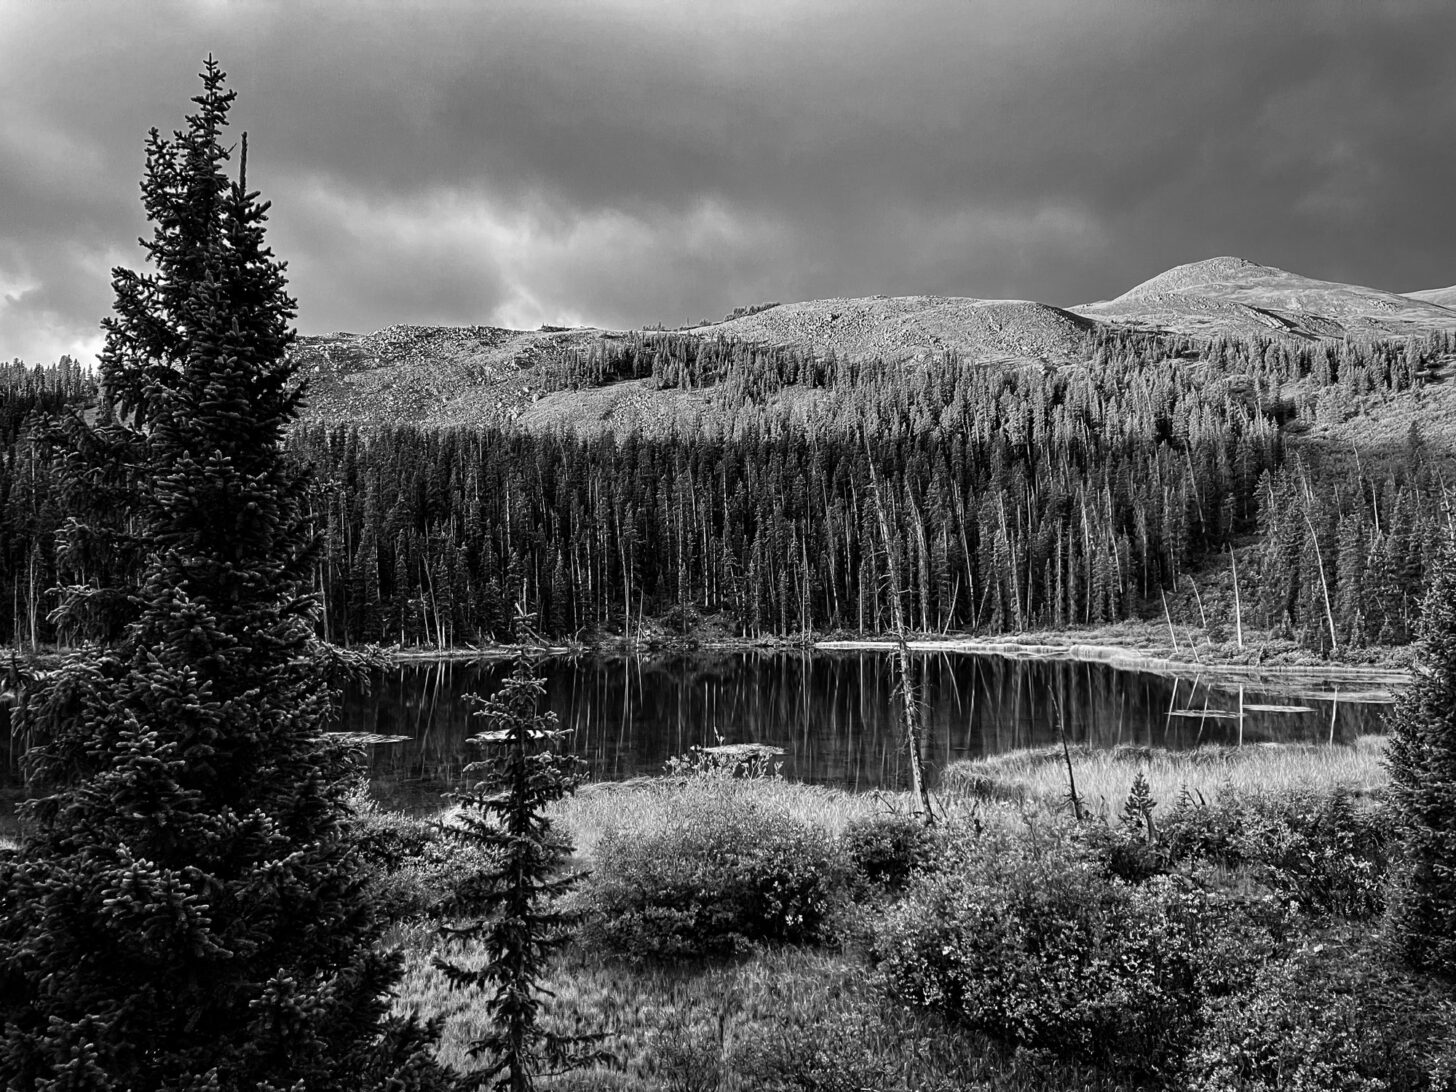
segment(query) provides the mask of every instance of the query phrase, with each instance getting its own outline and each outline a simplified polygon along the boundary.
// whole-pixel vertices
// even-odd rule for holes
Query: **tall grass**
[[[1172,800],[1185,786],[1190,794],[1211,800],[1221,795],[1266,795],[1300,791],[1328,792],[1342,786],[1358,797],[1378,797],[1389,781],[1383,762],[1385,737],[1365,735],[1349,745],[1264,744],[1241,747],[1205,747],[1183,752],[1144,748],[1072,749],[1072,763],[1078,794],[1093,812],[1116,813],[1125,799],[1139,770],[1144,774],[1157,800]],[[940,790],[947,797],[1015,801],[1046,805],[1066,800],[1068,790],[1067,770],[1059,747],[1015,752],[949,765],[941,774]]]
[[[909,812],[910,798],[908,793],[853,794],[842,790],[767,777],[735,778],[716,774],[588,784],[550,810],[551,819],[559,821],[575,845],[577,864],[589,867],[602,836],[610,829],[627,838],[693,822],[694,812],[709,798],[719,801],[736,796],[800,822],[811,823],[836,838],[852,820],[893,811]]]

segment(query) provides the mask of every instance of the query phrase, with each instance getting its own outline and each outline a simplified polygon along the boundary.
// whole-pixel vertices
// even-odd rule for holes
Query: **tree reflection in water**
[[[784,776],[856,789],[905,788],[909,775],[895,710],[890,656],[884,653],[787,651],[641,657],[555,657],[539,661],[550,705],[598,780],[658,774],[668,758],[699,744],[758,742],[784,749]],[[1059,743],[1054,706],[1060,701],[1070,742],[1105,747],[1126,744],[1183,749],[1207,743],[1293,741],[1344,742],[1381,729],[1382,705],[1339,698],[1332,683],[1320,695],[1244,686],[1203,677],[1178,679],[1085,662],[1014,659],[959,653],[920,653],[925,703],[925,756],[931,772],[954,760]],[[434,808],[442,792],[458,784],[463,766],[475,757],[465,739],[475,731],[464,695],[493,692],[511,669],[508,661],[406,663],[379,673],[371,691],[348,691],[340,730],[409,736],[407,742],[372,747],[374,791],[385,802],[416,809]],[[1238,709],[1252,705],[1308,708],[1303,712]]]

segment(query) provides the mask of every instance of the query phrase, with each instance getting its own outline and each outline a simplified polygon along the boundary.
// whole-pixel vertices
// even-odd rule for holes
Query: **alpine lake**
[[[774,650],[639,656],[551,655],[534,658],[534,670],[546,683],[544,704],[567,732],[563,746],[583,759],[589,778],[612,781],[661,774],[667,761],[696,747],[753,743],[779,749],[778,770],[787,778],[862,791],[906,788],[909,771],[892,655],[884,651]],[[1062,743],[1103,748],[1122,746],[1186,749],[1212,744],[1243,746],[1294,742],[1346,747],[1360,736],[1383,733],[1391,688],[1358,680],[1310,675],[1248,679],[1221,672],[1132,670],[1102,662],[1014,657],[958,651],[915,653],[924,721],[922,756],[931,778],[952,761]],[[493,694],[514,668],[510,658],[402,662],[347,690],[338,730],[347,733],[367,754],[374,797],[386,806],[419,813],[441,808],[443,795],[467,781],[465,767],[483,755],[471,738],[485,728],[472,696]]]

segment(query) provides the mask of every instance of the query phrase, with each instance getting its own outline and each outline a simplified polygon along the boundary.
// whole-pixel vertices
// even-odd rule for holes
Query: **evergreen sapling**
[[[581,781],[580,762],[555,750],[563,734],[554,713],[537,711],[545,687],[522,652],[512,674],[495,696],[482,700],[476,713],[488,726],[472,740],[492,750],[489,757],[466,768],[482,778],[471,789],[450,797],[459,807],[454,836],[477,842],[499,858],[497,867],[458,889],[456,909],[465,920],[444,930],[450,935],[480,944],[487,959],[478,971],[442,958],[435,962],[455,987],[485,992],[490,1026],[470,1047],[472,1056],[488,1059],[471,1077],[480,1086],[508,1092],[529,1092],[539,1075],[565,1072],[608,1057],[588,1047],[595,1037],[555,1035],[542,1024],[541,1004],[549,958],[567,942],[575,916],[560,908],[559,899],[581,881],[582,873],[562,873],[572,846],[555,832],[545,809],[570,794]]]

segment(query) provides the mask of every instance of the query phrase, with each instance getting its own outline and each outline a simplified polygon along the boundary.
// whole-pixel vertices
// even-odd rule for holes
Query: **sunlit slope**
[[[622,333],[597,329],[515,331],[489,327],[395,326],[367,335],[341,333],[301,338],[295,353],[311,386],[305,418],[324,422],[468,424],[509,419],[543,427],[571,424],[579,417],[588,428],[648,427],[695,413],[699,399],[686,392],[656,390],[649,382],[629,381],[584,391],[542,391],[540,366]],[[956,352],[968,362],[1079,359],[1095,323],[1061,309],[1028,301],[986,301],[966,298],[920,296],[822,300],[776,306],[750,315],[679,332],[706,338],[724,338],[857,359],[911,359],[930,353]]]
[[[1446,288],[1425,290],[1403,293],[1407,298],[1456,310],[1456,285]]]
[[[859,359],[879,357],[887,359],[913,358],[928,352],[954,351],[966,360],[1034,358],[1057,360],[1080,356],[1087,333],[1095,327],[1093,322],[1063,309],[1025,300],[984,300],[965,297],[920,296],[838,298],[779,305],[693,331],[697,333],[776,345],[787,345]]]
[[[605,333],[594,329],[518,331],[485,326],[439,327],[396,325],[368,334],[340,333],[300,337],[293,353],[310,385],[303,419],[335,423],[377,424],[403,422],[449,424],[468,424],[500,419],[527,396],[532,368],[565,352],[588,346]]]
[[[1456,312],[1435,301],[1362,286],[1314,279],[1237,257],[1220,257],[1175,267],[1110,300],[1072,308],[1085,317],[1199,336],[1238,335],[1381,338],[1417,335],[1456,327]]]
[[[1055,365],[1085,360],[1097,330],[1108,325],[1201,338],[1377,339],[1407,337],[1456,328],[1456,309],[1440,305],[1456,288],[1403,295],[1361,286],[1317,280],[1239,258],[1223,257],[1175,267],[1114,298],[1070,310],[1029,301],[937,296],[842,298],[766,305],[672,334],[794,349],[821,358],[902,361],[952,352],[968,364],[1044,362]],[[595,343],[628,337],[624,332],[589,328],[519,331],[488,327],[393,326],[368,335],[341,333],[301,338],[295,352],[311,387],[305,418],[326,423],[468,425],[513,421],[529,428],[575,428],[594,432],[694,426],[713,410],[703,391],[660,389],[652,380],[630,379],[563,391],[547,379],[547,368],[567,357],[587,353]],[[780,396],[794,412],[807,412],[835,392],[795,390]]]

